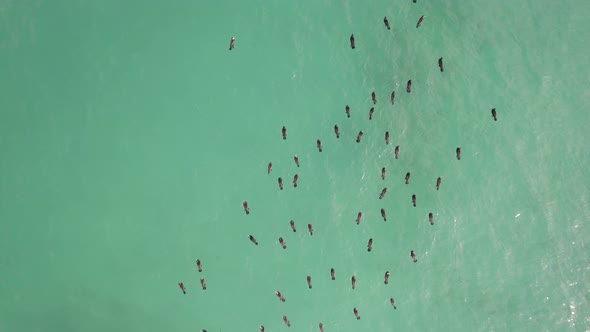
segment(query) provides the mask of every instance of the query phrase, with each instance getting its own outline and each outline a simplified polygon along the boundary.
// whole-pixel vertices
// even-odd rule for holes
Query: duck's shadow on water
[[[100,331],[167,331],[175,324],[164,316],[148,312],[132,303],[126,303],[116,298],[108,298],[92,291],[86,291],[74,300],[66,298],[57,298],[46,306],[46,310],[33,313],[22,312],[12,316],[14,324],[12,331],[59,331],[63,332]]]

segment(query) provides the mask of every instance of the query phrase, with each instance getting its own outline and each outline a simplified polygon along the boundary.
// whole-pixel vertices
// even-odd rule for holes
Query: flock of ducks
[[[250,215],[250,209],[247,200],[242,201],[243,208],[246,215]],[[274,292],[280,302],[285,302],[286,300],[282,293],[278,290]],[[435,188],[439,191],[443,178],[439,176],[436,180]],[[418,261],[416,253],[410,249],[410,257],[415,264]],[[278,241],[282,249],[288,248],[283,238],[279,236]],[[350,45],[352,49],[356,49],[354,33],[350,37]],[[384,285],[389,283],[390,271],[386,271],[384,275]],[[444,72],[443,58],[438,58],[438,65],[441,72]],[[337,139],[340,139],[340,132],[337,123],[333,128]],[[287,129],[284,125],[281,130],[283,140],[287,140]],[[356,142],[360,143],[365,132],[361,130],[356,137]],[[359,311],[355,306],[352,311],[357,320],[361,319]],[[317,139],[316,144],[320,154],[323,150],[321,139]],[[295,189],[298,185],[299,175],[295,174],[292,182]],[[283,179],[279,176],[277,181],[280,190],[284,190]],[[371,252],[373,244],[373,239],[369,238],[367,245],[367,251]],[[398,144],[394,150],[395,159],[399,159],[400,147]],[[259,245],[257,239],[252,235],[248,235],[249,240],[255,245]],[[461,148],[457,147],[455,152],[457,160],[461,160]],[[406,92],[411,93],[412,85],[412,81],[408,80],[406,87]],[[282,318],[286,326],[290,327],[291,323],[286,314]],[[379,195],[379,199],[383,199],[387,192],[387,187],[384,187]],[[408,171],[405,176],[405,184],[408,185],[412,174]],[[428,215],[428,219],[431,225],[434,225],[434,217],[432,211]],[[308,288],[312,290],[312,277],[308,274],[307,279]],[[491,111],[493,120],[497,122],[497,116],[496,109],[493,107]],[[235,37],[231,37],[229,50],[233,50],[235,45]],[[352,290],[356,288],[356,277],[354,274],[351,279]],[[204,278],[200,278],[202,290],[208,289]],[[292,219],[289,226],[293,232],[297,232],[295,223]],[[335,280],[336,276],[336,272],[334,268],[330,269],[331,280]],[[421,16],[416,24],[416,28],[420,27],[424,20],[425,16]],[[199,272],[202,272],[202,262],[197,258],[196,263]],[[310,222],[307,226],[310,236],[313,236],[313,226]],[[356,225],[360,224],[363,214],[359,212],[356,219]],[[411,198],[412,204],[415,207],[417,203],[417,197],[414,193]],[[380,213],[385,222],[387,218],[385,209],[381,208]],[[397,309],[395,298],[391,297],[390,302],[394,310]],[[390,98],[391,104],[394,105],[395,101],[395,91],[392,91]],[[391,30],[387,17],[384,17],[384,26],[389,30]],[[183,283],[180,281],[179,286],[183,294],[186,294],[186,289]],[[376,94],[374,90],[371,94],[373,104],[377,103]],[[345,111],[347,118],[350,118],[350,107],[346,104]],[[299,157],[295,153],[294,160],[296,166],[300,167]],[[273,169],[273,165],[270,161],[267,168],[267,174],[271,173]],[[389,145],[389,131],[385,131],[385,143]],[[369,111],[369,120],[373,119],[374,109],[372,106]],[[382,178],[385,181],[386,174],[386,170],[384,166],[381,170]],[[319,327],[320,332],[324,332],[324,324],[320,322]],[[265,332],[265,327],[260,325],[260,331]],[[207,332],[205,329],[201,332]],[[416,0],[412,1],[416,4]]]

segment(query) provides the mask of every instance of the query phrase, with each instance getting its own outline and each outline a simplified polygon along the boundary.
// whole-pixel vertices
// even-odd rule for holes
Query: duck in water
[[[298,179],[299,178],[298,174],[295,174],[293,181],[293,184],[295,188],[297,187]]]
[[[371,107],[369,114],[369,120],[373,120],[372,119],[374,112],[374,107]]]
[[[286,315],[284,315],[283,318],[284,323],[289,327],[291,326],[290,322]]]
[[[386,169],[384,166],[381,171],[381,174],[382,180],[385,180],[386,176]]]
[[[331,279],[334,280],[335,280],[335,269],[333,268],[332,267],[330,271],[331,275]]]
[[[419,19],[417,23],[416,28],[417,28],[421,25],[423,21],[425,16],[423,14]]]
[[[409,184],[410,178],[411,177],[410,172],[407,172],[405,178],[405,184]]]
[[[396,309],[396,303],[394,299],[395,298],[390,298],[390,302],[394,309]]]
[[[384,284],[388,284],[389,279],[390,275],[390,272],[388,271],[386,271],[384,279]]]
[[[354,290],[356,286],[356,278],[354,274],[351,278],[352,289]]]
[[[391,100],[391,104],[394,105],[395,99],[395,91],[392,91],[390,99]]]
[[[320,153],[321,152],[323,151],[322,144],[320,139],[317,139],[317,147]]]
[[[252,243],[255,243],[253,244],[258,245],[258,243],[256,239],[251,235],[248,236],[248,237]]]
[[[430,224],[433,225],[434,225],[433,217],[433,213],[431,211],[428,216]]]
[[[283,126],[282,129],[282,136],[285,141],[287,138],[287,130],[285,126]]]
[[[349,105],[346,105],[346,106],[345,110],[348,118],[350,118],[350,109]]]
[[[339,131],[339,128],[337,124],[334,126],[334,131],[336,135],[336,136],[338,139],[340,135]]]
[[[350,39],[350,44],[352,49],[355,49],[355,41],[354,34],[351,34]]]
[[[383,189],[379,197],[379,199],[382,199],[385,195],[387,192],[387,188],[383,188]]]
[[[384,208],[381,208],[381,215],[384,221],[386,221],[386,212]]]
[[[196,262],[196,264],[198,268],[198,272],[202,272],[202,265],[200,259],[197,259]]]
[[[282,237],[279,237],[279,242],[282,248],[285,249],[286,249],[286,245],[285,242]]]
[[[357,214],[357,218],[356,221],[357,225],[359,225],[362,218],[362,212],[360,212]]]
[[[372,95],[372,100],[373,104],[376,104],[377,100],[376,102],[376,96],[375,91],[373,91],[371,97]]]
[[[308,224],[308,230],[310,234],[310,236],[313,236],[313,228],[312,224]]]
[[[299,159],[297,154],[295,154],[294,157],[294,161],[297,167],[300,167]]]
[[[412,203],[415,208],[416,206],[416,196],[414,193],[412,196]]]
[[[361,130],[357,136],[356,142],[359,143],[360,143],[361,140],[364,133],[365,132]]]
[[[368,242],[367,248],[368,246],[368,252],[371,252],[373,244],[373,240],[371,237]]]
[[[457,160],[461,160],[461,149],[462,148],[458,147],[456,149],[456,154]]]
[[[400,146],[398,144],[395,148],[394,152],[395,154],[395,159],[398,159],[400,150]]]
[[[390,139],[389,131],[386,131],[385,136],[385,141],[388,146],[389,143],[389,137]]]
[[[442,177],[438,177],[436,183],[436,190],[439,190],[440,186],[442,182]]]
[[[292,219],[290,222],[290,225],[293,232],[296,232],[296,228],[295,223]]]
[[[246,214],[249,215],[249,208],[248,203],[245,199],[243,202],[243,207]]]
[[[413,250],[411,250],[411,254],[410,255],[414,263],[418,262],[417,261],[417,259],[416,255]]]
[[[278,178],[278,183],[280,190],[283,190],[283,182],[281,177]]]
[[[492,108],[491,113],[494,120],[495,121],[497,121],[497,117],[496,108]]]
[[[278,291],[275,291],[275,293],[281,302],[285,302],[285,298],[283,296],[280,291],[276,290]]]
[[[308,288],[311,289],[312,289],[312,280],[311,276],[308,275],[307,278]]]
[[[408,80],[407,85],[407,93],[411,93],[411,91],[412,81],[410,80]]]
[[[235,45],[235,37],[232,37],[230,41],[229,51],[230,49],[230,51],[233,50],[233,49]]]
[[[355,308],[354,307],[353,312],[357,320],[360,320],[360,316],[357,308]]]
[[[178,283],[178,284],[183,294],[186,294],[186,289],[183,283],[184,282],[182,282]]]
[[[438,65],[441,72],[444,72],[443,58],[442,57],[438,59]]]
[[[205,280],[204,278],[201,278],[200,281],[202,288],[202,290],[206,290],[207,289],[206,285]]]
[[[269,162],[267,170],[267,174],[271,174],[269,173],[271,172],[273,167],[272,162]]]
[[[387,29],[390,30],[390,27],[387,17],[384,17],[384,23]]]

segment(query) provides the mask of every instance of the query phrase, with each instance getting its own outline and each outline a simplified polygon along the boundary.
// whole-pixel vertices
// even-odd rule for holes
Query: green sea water
[[[590,2],[582,0],[419,1],[229,1],[0,1],[0,331],[260,331],[317,331],[321,321],[327,331],[590,331],[590,151],[590,91]],[[377,96],[373,121],[368,119],[372,90]],[[437,58],[444,57],[445,72],[438,71]],[[243,213],[242,200],[249,200],[250,215]],[[355,33],[356,50],[350,49],[349,34]],[[236,36],[235,50],[228,51],[230,37]],[[287,302],[279,302],[273,291],[280,290]],[[337,140],[332,127],[338,123],[342,135]],[[281,126],[287,126],[288,140],[281,139]],[[361,144],[354,141],[359,130],[365,131]],[[284,178],[285,190],[278,190],[277,177]],[[411,263],[410,250],[417,252],[418,264]],[[438,176],[444,178],[439,192],[434,187]],[[462,160],[454,158],[457,146],[462,147]],[[391,271],[389,285],[383,282],[384,271]],[[277,238],[284,237],[288,249],[281,249]],[[391,91],[396,90],[395,106],[388,101]],[[492,121],[491,108],[496,107],[499,121]],[[294,174],[300,175],[297,189],[291,184]],[[247,240],[250,233],[258,239],[258,247]],[[357,275],[357,288],[351,289],[351,275]],[[400,145],[399,160],[393,157],[394,146]],[[378,199],[382,187],[389,187],[386,197]],[[358,211],[364,212],[360,226],[355,223]],[[373,251],[367,252],[368,238],[374,239]],[[323,153],[317,151],[316,139],[322,139]],[[424,14],[426,18],[418,30],[415,22]],[[383,17],[387,15],[392,30],[385,29]],[[413,83],[410,94],[404,91],[409,78]],[[383,138],[386,130],[392,135],[388,146]],[[411,194],[417,194],[417,207],[411,206]],[[289,220],[296,221],[297,233],[290,230]],[[405,172],[411,172],[410,184],[404,185]],[[312,276],[313,288],[307,288],[306,275]],[[203,262],[203,272],[198,273],[195,260]],[[381,207],[387,210],[387,222],[380,217]],[[186,284],[187,295],[181,293],[178,282]],[[336,268],[336,281],[330,279],[330,268]],[[205,278],[208,290],[201,290],[200,278]],[[283,314],[290,318],[290,329],[282,321]],[[387,178],[381,180],[381,167],[387,168]],[[428,223],[428,212],[434,214],[434,226]],[[301,166],[296,168],[293,155],[298,154]],[[313,224],[313,237],[307,231],[307,223]],[[396,298],[397,311],[388,301]],[[347,103],[352,117],[344,115]],[[356,306],[362,319],[352,314]]]

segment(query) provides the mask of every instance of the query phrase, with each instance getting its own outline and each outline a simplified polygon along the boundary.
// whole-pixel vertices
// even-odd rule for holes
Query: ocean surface
[[[326,331],[590,331],[590,148],[590,2],[584,0],[417,1],[403,0],[227,1],[176,1],[0,0],[0,331],[260,331],[318,331],[320,321]],[[243,213],[242,200],[249,202],[250,215]],[[351,50],[349,37],[354,32],[356,48]],[[277,289],[287,299],[283,304],[274,293]],[[438,69],[438,58],[444,58],[444,73]],[[382,201],[377,198],[385,186],[389,189]],[[406,93],[406,82],[412,79],[412,93]],[[316,139],[322,140],[323,152],[317,152]],[[230,37],[235,36],[235,48],[229,52]],[[258,247],[248,240],[250,233],[259,241]],[[359,226],[355,222],[358,211],[364,212]],[[408,186],[403,182],[406,172],[412,173]],[[387,16],[392,30],[385,29],[383,17]],[[282,140],[281,127],[287,127],[287,140]],[[354,142],[359,131],[365,131],[360,143]],[[439,191],[434,187],[438,176],[443,180]],[[388,284],[384,284],[384,272],[392,273]],[[357,276],[356,290],[351,287],[351,276]],[[334,135],[334,124],[340,127],[340,139]],[[399,159],[394,158],[394,147],[400,145]],[[380,208],[386,209],[387,221],[381,219]],[[292,184],[295,173],[300,178],[296,189]],[[374,240],[371,252],[366,251],[369,238]],[[310,275],[314,286],[309,289],[305,278]],[[284,180],[284,190],[278,188],[278,176]],[[195,260],[201,260],[203,269],[199,274]],[[497,121],[492,120],[491,109],[497,109]],[[417,264],[410,257],[411,249],[417,254]],[[454,153],[461,146],[461,161]],[[396,91],[395,105],[389,98]]]

